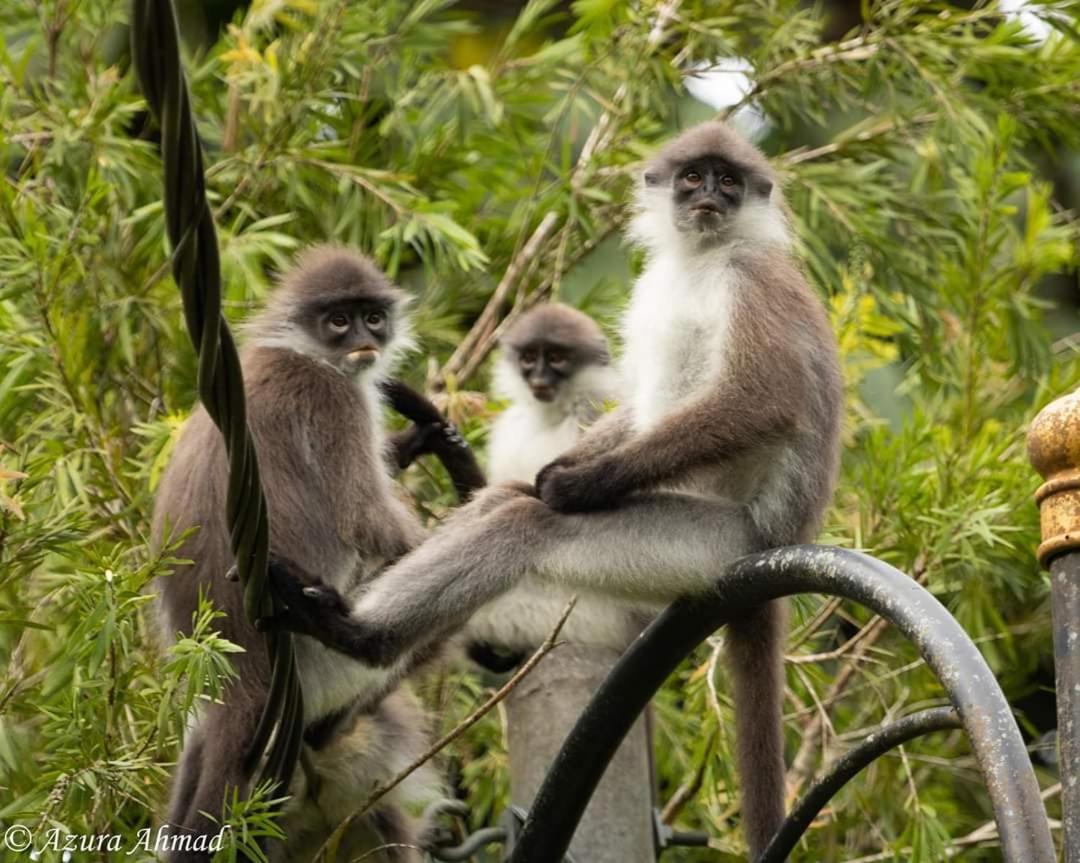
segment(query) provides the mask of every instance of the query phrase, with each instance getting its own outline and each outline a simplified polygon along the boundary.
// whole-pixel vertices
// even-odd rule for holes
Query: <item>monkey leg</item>
[[[554,513],[543,505],[547,514],[530,540],[534,567],[539,577],[550,579],[568,587],[639,602],[663,604],[682,596],[704,593],[731,562],[761,547],[760,536],[746,507],[735,503],[679,493],[655,493],[630,496],[613,509],[583,513]]]
[[[310,635],[332,647],[371,664],[389,666],[408,651],[442,638],[462,626],[477,609],[509,590],[532,572],[541,583],[547,578],[568,588],[653,606],[678,598],[707,591],[718,574],[734,560],[762,546],[746,506],[676,493],[633,496],[611,510],[586,513],[558,513],[533,496],[526,484],[507,484],[490,488],[452,516],[435,535],[375,579],[350,612],[333,588],[291,579],[273,584],[289,608],[281,624]]]
[[[529,486],[503,486],[482,493],[474,503],[461,509],[439,532],[380,576],[354,609],[352,619],[367,629],[365,636],[386,651],[368,658],[385,664],[413,644],[443,635],[463,625],[474,611],[513,587],[531,572],[541,582],[548,579],[570,588],[652,605],[708,590],[716,576],[734,560],[760,547],[757,531],[745,506],[682,494],[654,494],[631,497],[611,511],[559,514],[528,493]]]
[[[241,681],[234,681],[225,697],[225,703],[211,705],[188,737],[181,756],[167,817],[170,837],[188,837],[189,843],[198,836],[214,837],[221,831],[221,820],[225,803],[232,798],[233,789],[238,789],[242,798],[246,795],[248,782],[243,769],[247,746],[258,720],[262,702],[260,697]],[[176,847],[164,856],[169,863],[208,863],[213,853]]]
[[[782,708],[785,686],[783,651],[786,638],[786,603],[777,599],[729,622],[726,632],[727,659],[733,684],[733,697],[743,830],[750,848],[750,859],[757,860],[785,818],[785,770]]]

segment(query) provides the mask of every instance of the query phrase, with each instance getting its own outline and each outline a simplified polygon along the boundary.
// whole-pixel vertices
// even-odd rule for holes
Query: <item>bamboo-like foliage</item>
[[[1037,407],[1080,383],[1074,338],[1078,225],[1070,211],[1080,139],[1080,3],[1055,1],[1032,7],[1051,32],[1039,38],[991,2],[970,8],[906,2],[864,4],[863,23],[838,41],[824,42],[825,8],[788,0],[533,1],[493,22],[448,2],[262,0],[186,56],[221,247],[225,316],[242,319],[299,245],[328,238],[367,249],[414,294],[422,353],[409,358],[405,376],[443,391],[449,411],[478,445],[495,404],[486,399],[486,355],[505,315],[554,294],[613,324],[640,260],[618,240],[639,159],[675,129],[713,113],[686,93],[687,72],[739,56],[751,71],[744,101],[769,119],[762,141],[785,177],[803,263],[832,314],[847,369],[849,404],[842,484],[823,540],[868,550],[928,585],[978,641],[1034,739],[1052,725],[1048,588],[1033,559],[1037,530],[1022,436]],[[160,652],[146,586],[176,561],[147,552],[151,493],[197,392],[195,363],[168,268],[156,132],[127,60],[125,5],[101,0],[43,0],[0,7],[0,446],[0,823],[122,835],[129,848],[160,806],[187,712],[202,699],[219,697],[233,648],[215,634],[214,610],[204,608],[193,636]],[[855,779],[814,824],[793,860],[996,860],[988,806],[960,734],[914,743]],[[883,719],[940,702],[941,693],[902,640],[858,611],[820,599],[797,605],[789,649],[789,779],[798,787]],[[680,827],[709,830],[715,850],[674,849],[665,860],[740,859],[729,706],[717,639],[686,663],[657,701],[657,760],[662,802]],[[505,803],[505,750],[498,718],[488,717],[443,756],[481,824]],[[433,675],[426,693],[448,727],[484,698],[484,681],[467,674]],[[442,473],[421,465],[405,478],[425,512],[438,519],[454,497]],[[275,829],[262,797],[223,814],[257,834]],[[1052,811],[1057,776],[1042,769]]]
[[[159,125],[164,176],[164,205],[174,279],[180,287],[188,331],[198,355],[199,397],[223,435],[228,456],[228,488],[225,505],[237,575],[244,588],[244,609],[252,623],[276,609],[267,587],[269,525],[255,447],[246,422],[246,403],[239,357],[233,336],[221,313],[220,255],[211,210],[206,195],[202,149],[192,110],[180,51],[179,36],[172,0],[150,0],[133,4],[132,47],[140,87]],[[297,762],[303,730],[303,700],[290,633],[269,633],[264,641],[270,658],[271,682],[263,714],[251,739],[236,739],[236,745],[247,747],[246,774],[287,788]],[[257,770],[265,752],[265,766]]]

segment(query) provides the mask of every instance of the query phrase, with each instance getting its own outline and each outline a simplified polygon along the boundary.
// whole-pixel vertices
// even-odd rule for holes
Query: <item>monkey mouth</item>
[[[372,365],[377,359],[379,353],[377,349],[371,348],[363,348],[349,352],[345,357],[347,362],[354,367],[364,367]]]
[[[552,387],[544,386],[535,386],[531,388],[533,396],[539,401],[547,403],[553,401],[555,397],[555,392]]]
[[[724,215],[719,207],[711,204],[703,204],[691,207],[690,212],[699,217],[708,217],[715,218]]]

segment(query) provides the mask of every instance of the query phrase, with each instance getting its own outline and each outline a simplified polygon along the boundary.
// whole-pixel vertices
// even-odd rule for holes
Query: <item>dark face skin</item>
[[[347,373],[355,373],[374,364],[380,352],[390,339],[392,329],[389,305],[380,300],[367,298],[362,300],[342,301],[306,309],[303,316],[303,328],[325,349],[327,361]]]
[[[562,383],[577,370],[579,363],[570,349],[554,343],[541,341],[527,344],[517,349],[517,362],[520,371],[535,398],[542,402],[548,403],[554,400]]]
[[[718,157],[702,157],[685,162],[677,167],[671,177],[675,225],[684,233],[721,237],[728,228],[745,201],[752,197],[767,198],[772,188],[771,181]],[[646,175],[647,185],[659,185],[662,179]]]

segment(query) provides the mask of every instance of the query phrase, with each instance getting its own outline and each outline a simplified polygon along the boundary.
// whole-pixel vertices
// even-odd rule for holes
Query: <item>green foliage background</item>
[[[330,239],[364,248],[414,294],[422,349],[404,370],[414,383],[432,382],[526,241],[550,212],[555,221],[508,294],[516,305],[554,294],[614,323],[639,259],[618,241],[637,162],[659,141],[711,111],[686,95],[680,71],[730,55],[750,61],[754,99],[772,122],[763,144],[784,174],[805,268],[833,315],[850,385],[844,475],[824,540],[869,551],[919,578],[953,611],[984,651],[1033,738],[1054,725],[1046,691],[1052,681],[1047,584],[1032,558],[1038,530],[1023,434],[1037,407],[1080,383],[1074,331],[1078,225],[1068,208],[1080,141],[1080,3],[1051,1],[1035,8],[1055,29],[1041,42],[991,4],[862,3],[860,24],[839,41],[823,39],[828,9],[787,0],[700,0],[641,2],[532,0],[513,18],[471,14],[449,2],[266,0],[239,14],[223,35],[196,40],[188,65],[222,247],[229,317],[242,320],[302,244]],[[213,622],[166,654],[156,651],[146,583],[168,564],[148,554],[148,516],[154,486],[194,397],[194,364],[167,264],[157,149],[126,57],[126,5],[103,0],[36,0],[0,8],[0,609],[0,823],[132,836],[160,810],[186,707],[219,689],[230,647],[213,636]],[[878,762],[838,797],[795,854],[797,860],[996,860],[988,801],[962,735],[943,733]],[[854,608],[811,598],[798,602],[790,647],[788,725],[792,779],[804,779],[885,717],[942,702],[941,690],[909,646]],[[739,859],[727,689],[712,641],[688,660],[657,701],[660,802],[699,781],[702,788],[677,814],[678,825],[708,830],[721,853],[675,849],[665,860]],[[480,825],[499,812],[506,796],[504,730],[494,714],[443,756]],[[472,377],[448,376],[448,409],[480,446],[490,412],[484,367]],[[484,696],[482,680],[448,671],[426,685],[439,725],[449,728]],[[421,465],[406,479],[433,519],[453,500],[443,476]]]

